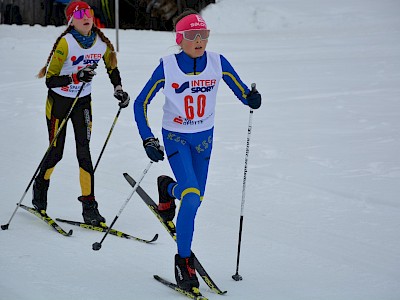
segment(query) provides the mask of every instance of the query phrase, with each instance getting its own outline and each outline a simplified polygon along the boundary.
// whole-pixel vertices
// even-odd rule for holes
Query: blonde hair
[[[117,57],[115,49],[112,43],[111,42],[98,27],[94,25],[92,29],[96,32],[103,42],[107,44],[108,47],[111,51],[110,56],[110,60],[111,68],[113,69],[117,67]]]
[[[115,50],[113,45],[110,41],[99,28],[94,25],[93,25],[92,29],[100,38],[103,42],[107,44],[108,48],[111,50],[110,57],[111,68],[113,69],[117,67],[117,58]],[[46,64],[40,70],[37,75],[38,78],[42,78],[46,75],[47,69],[52,57],[59,42],[68,32],[70,32],[73,27],[72,25],[69,25],[65,31],[57,38],[49,55]]]

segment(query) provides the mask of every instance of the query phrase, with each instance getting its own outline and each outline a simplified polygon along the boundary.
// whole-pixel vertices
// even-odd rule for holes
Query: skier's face
[[[83,35],[88,35],[92,28],[93,24],[93,16],[90,14],[82,13],[80,19],[74,17],[72,21],[72,24],[77,31]]]
[[[181,43],[180,46],[185,53],[192,58],[194,58],[201,57],[204,53],[205,52],[208,41],[208,39],[202,39],[198,34],[195,39],[196,40],[191,41],[184,38]]]

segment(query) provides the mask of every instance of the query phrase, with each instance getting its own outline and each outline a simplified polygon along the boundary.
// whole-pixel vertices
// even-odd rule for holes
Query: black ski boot
[[[176,183],[173,179],[167,176],[163,175],[158,177],[157,181],[158,187],[159,199],[158,210],[161,217],[163,218],[164,222],[172,221],[174,219],[175,215],[175,211],[176,207],[175,202],[175,198],[170,196],[168,192],[168,185],[171,183]]]
[[[35,209],[40,212],[43,210],[46,211],[47,207],[47,194],[50,180],[47,180],[36,178],[33,185],[33,191],[32,189],[33,194],[32,203]]]
[[[82,203],[83,211],[82,215],[85,223],[91,225],[95,226],[99,226],[103,225],[100,223],[105,223],[106,221],[104,217],[100,215],[99,211],[98,210],[98,204],[94,196],[82,196],[78,197],[78,199]]]
[[[195,268],[194,263],[194,257],[193,252],[190,257],[186,258],[181,258],[179,254],[175,254],[175,275],[176,281],[178,286],[185,290],[190,291],[196,294],[199,294],[199,282],[197,277]]]

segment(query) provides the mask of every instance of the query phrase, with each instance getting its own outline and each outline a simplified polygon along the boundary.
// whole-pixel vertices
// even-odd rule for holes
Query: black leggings
[[[88,95],[79,99],[76,104],[70,115],[70,119],[73,125],[76,145],[76,153],[80,170],[80,183],[83,196],[94,196],[94,174],[89,145],[90,141],[92,124],[91,95]],[[69,111],[73,103],[74,99],[61,96],[49,90],[46,106],[46,118],[49,136],[49,142],[51,142],[57,133],[59,127]],[[49,180],[55,166],[61,160],[63,156],[66,133],[67,124],[65,124],[41,168],[38,177],[41,179]]]

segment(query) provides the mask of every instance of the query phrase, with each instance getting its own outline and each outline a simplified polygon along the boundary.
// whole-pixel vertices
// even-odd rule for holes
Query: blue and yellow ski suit
[[[176,223],[176,229],[178,250],[178,254],[182,257],[189,257],[191,254],[191,246],[194,229],[194,222],[197,210],[200,205],[204,195],[213,141],[213,128],[203,131],[191,133],[185,133],[167,130],[163,127],[162,132],[165,151],[177,183],[173,189],[169,189],[170,195],[180,200],[181,203]],[[159,90],[164,87],[165,81],[164,65],[162,60],[143,89],[134,102],[134,114],[140,136],[144,140],[154,136],[149,125],[147,118],[147,113],[148,107],[154,97]],[[250,92],[249,88],[243,83],[234,69],[225,57],[220,56],[222,71],[222,78],[236,96],[243,104],[247,105],[246,95]],[[182,72],[188,75],[198,75],[207,67],[207,57],[206,52],[200,57],[196,58],[192,58],[182,51],[175,55],[179,68]]]

